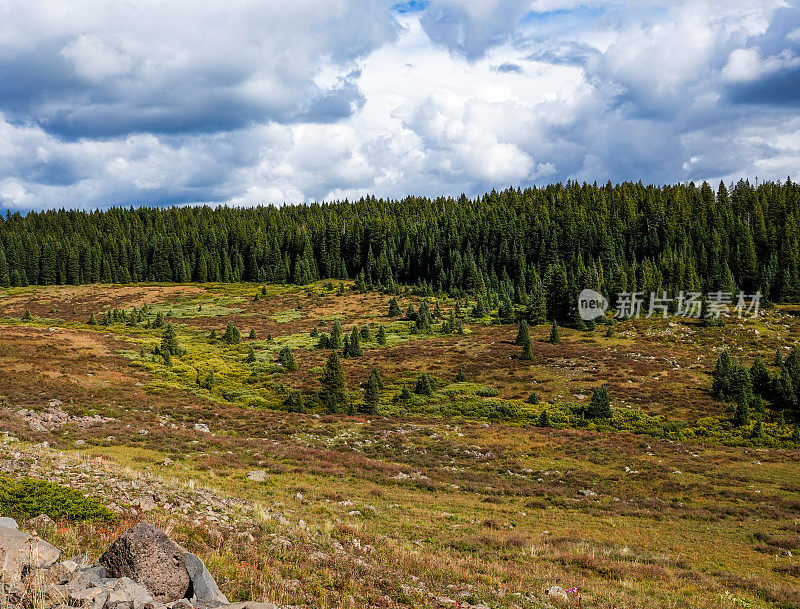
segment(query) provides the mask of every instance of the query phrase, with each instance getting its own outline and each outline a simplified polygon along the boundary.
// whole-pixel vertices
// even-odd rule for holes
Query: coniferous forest
[[[453,294],[490,292],[516,302],[525,302],[532,293],[546,300],[548,317],[566,320],[574,293],[587,286],[609,294],[627,291],[676,293],[681,290],[760,292],[771,301],[797,301],[800,295],[800,187],[790,180],[757,185],[742,180],[731,187],[687,184],[658,187],[632,183],[600,186],[571,182],[538,188],[494,191],[478,198],[408,198],[393,201],[368,197],[358,201],[278,207],[234,208],[189,207],[171,208],[113,208],[102,212],[54,211],[8,214],[0,220],[0,285],[154,282],[227,282],[250,281],[305,284],[323,278],[354,278],[363,287],[391,290],[399,284],[414,285],[424,293],[444,291]]]

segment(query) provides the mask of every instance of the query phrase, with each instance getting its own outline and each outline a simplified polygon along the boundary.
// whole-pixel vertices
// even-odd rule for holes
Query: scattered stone
[[[109,577],[129,577],[136,582],[143,584],[150,592],[156,601],[167,603],[184,598],[189,589],[190,581],[184,560],[184,551],[161,530],[148,523],[142,522],[133,527],[113,543],[99,559],[99,563],[106,568]]]
[[[596,491],[585,489],[583,489],[578,491],[579,494],[585,497],[596,497],[597,495]]]
[[[195,431],[200,432],[198,433],[210,434],[211,432],[209,428],[206,424],[200,423],[195,423],[193,427]]]
[[[0,527],[4,527],[6,528],[18,530],[19,528],[18,523],[14,519],[7,517],[0,517]]]
[[[248,480],[255,482],[265,482],[269,479],[269,475],[265,471],[261,470],[256,470],[247,472],[246,476]]]
[[[568,600],[568,596],[566,592],[559,586],[555,585],[549,587],[545,590],[544,595],[549,598],[556,598],[564,600]]]

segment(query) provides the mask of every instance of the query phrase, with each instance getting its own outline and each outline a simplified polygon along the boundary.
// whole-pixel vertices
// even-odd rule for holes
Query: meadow
[[[560,343],[550,343],[550,325],[531,326],[533,360],[521,360],[516,323],[500,323],[495,310],[471,315],[475,302],[424,296],[403,289],[396,297],[401,315],[389,315],[390,294],[354,291],[352,282],[335,281],[299,286],[249,284],[144,284],[8,288],[0,290],[0,383],[3,472],[17,479],[41,479],[75,488],[113,508],[118,521],[63,517],[54,525],[39,525],[41,535],[95,557],[126,524],[143,517],[171,530],[174,537],[204,558],[228,598],[266,600],[297,607],[800,607],[800,446],[794,421],[768,409],[746,425],[733,425],[732,406],[711,396],[711,372],[723,348],[749,366],[759,354],[773,374],[776,349],[787,355],[800,336],[800,307],[780,304],[756,319],[709,325],[674,318],[626,320],[588,330],[560,329]],[[341,412],[331,415],[315,397],[330,350],[317,346],[337,321],[346,336],[356,327],[363,355],[341,359],[347,392]],[[594,387],[607,387],[613,416],[599,421],[584,416]],[[424,303],[435,313],[431,330],[418,331],[405,312]],[[364,384],[375,369],[382,381],[375,409],[366,413]],[[161,347],[166,325],[174,327],[178,354],[165,359]],[[445,333],[442,326],[457,305],[463,333]],[[567,600],[542,595],[553,584],[567,591]],[[298,369],[278,363],[287,346]],[[223,340],[229,325],[240,331],[240,342]],[[416,391],[425,372],[433,381],[429,391]],[[376,339],[382,325],[386,344]]]

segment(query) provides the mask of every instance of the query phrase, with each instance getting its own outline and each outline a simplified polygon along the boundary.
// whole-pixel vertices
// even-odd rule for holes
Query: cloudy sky
[[[776,0],[420,0],[405,2],[377,0],[0,0],[0,209],[91,208],[123,204],[277,204],[349,197],[458,194],[566,180],[642,180],[648,183],[796,176],[800,160],[800,10],[796,1]]]

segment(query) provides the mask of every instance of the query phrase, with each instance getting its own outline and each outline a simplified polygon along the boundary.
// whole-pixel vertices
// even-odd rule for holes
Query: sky
[[[290,2],[241,0],[0,0],[0,210],[90,209],[121,205],[226,205],[290,204],[373,195],[387,197],[481,194],[490,190],[563,181],[664,183],[794,178],[800,159],[800,10],[797,0],[585,0],[294,0]]]

